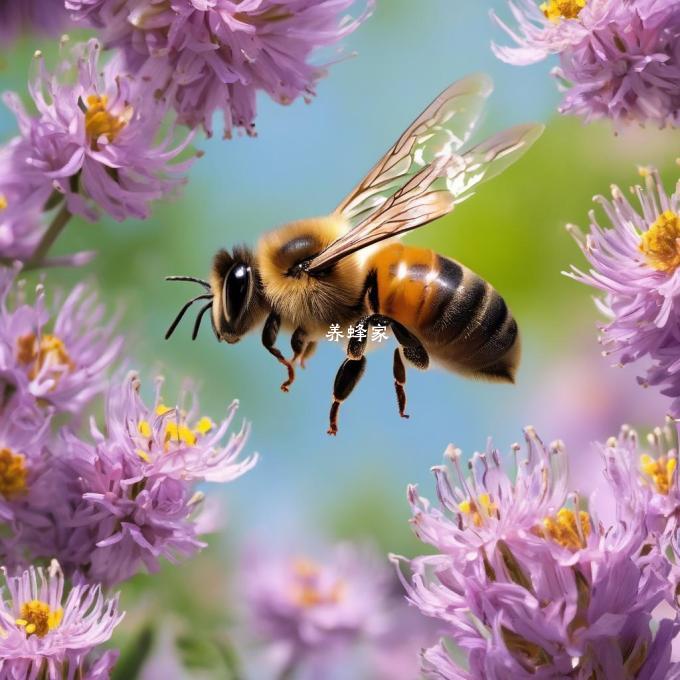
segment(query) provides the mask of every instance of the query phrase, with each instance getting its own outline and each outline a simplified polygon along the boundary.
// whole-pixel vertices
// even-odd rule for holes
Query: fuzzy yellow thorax
[[[22,605],[21,610],[21,617],[14,620],[17,626],[24,628],[27,637],[34,634],[42,638],[50,631],[58,627],[62,620],[63,612],[61,608],[52,610],[48,604],[39,600],[30,600]]]
[[[458,507],[461,512],[471,518],[474,525],[479,527],[483,524],[484,518],[496,513],[497,507],[492,501],[488,493],[482,493],[476,499],[469,499],[461,502]]]
[[[673,477],[677,464],[677,458],[663,456],[655,459],[644,453],[640,458],[640,466],[641,470],[652,482],[655,489],[659,494],[668,495],[673,482]]]
[[[64,367],[69,371],[75,370],[75,364],[71,359],[62,340],[55,335],[45,334],[39,340],[34,333],[29,333],[17,339],[17,358],[20,363],[29,367],[28,376],[32,381],[46,366],[49,370],[49,377],[57,381],[63,372]]]
[[[553,22],[558,22],[564,19],[573,19],[577,18],[582,9],[585,7],[587,0],[549,0],[540,5],[540,9],[549,20]]]
[[[642,236],[639,248],[643,254],[648,265],[655,270],[670,274],[674,272],[680,264],[680,215],[670,210],[663,212]]]
[[[15,453],[8,448],[0,448],[0,495],[6,499],[11,499],[23,493],[26,489],[26,485],[27,471],[25,465],[25,457],[21,454]]]
[[[85,115],[85,125],[87,137],[94,146],[103,135],[107,138],[109,142],[113,142],[120,133],[129,122],[132,115],[132,108],[128,106],[124,110],[121,116],[114,115],[107,109],[108,99],[107,95],[89,95],[86,100]]]
[[[577,521],[577,513],[567,508],[563,508],[558,511],[557,515],[553,517],[549,516],[544,518],[542,526],[543,534],[564,547],[574,551],[584,548],[587,540],[591,532],[590,518],[587,512],[581,511],[578,512],[578,524]]]

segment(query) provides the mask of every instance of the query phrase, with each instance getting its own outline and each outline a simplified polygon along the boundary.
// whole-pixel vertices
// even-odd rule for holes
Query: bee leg
[[[301,327],[297,327],[291,338],[291,347],[293,351],[293,355],[290,361],[295,366],[296,361],[302,357],[307,343],[307,332]]]
[[[427,351],[418,338],[409,331],[404,326],[397,322],[392,320],[390,324],[396,340],[401,346],[404,358],[416,367],[422,370],[426,370],[429,365],[429,356]]]
[[[404,387],[406,380],[406,372],[402,358],[400,348],[395,348],[394,352],[393,369],[394,382],[400,416],[403,418],[409,418],[409,415],[405,413],[406,401],[406,395]]]
[[[315,353],[317,346],[317,341],[309,341],[306,345],[302,355],[300,359],[300,364],[303,369],[306,368],[306,361]]]
[[[295,373],[293,365],[287,361],[280,351],[274,346],[277,338],[280,327],[280,316],[273,311],[268,317],[263,328],[262,338],[262,342],[265,348],[282,364],[287,368],[288,374],[288,378],[281,386],[282,391],[288,392],[289,387],[293,382],[295,378]]]
[[[364,330],[363,336],[354,335],[349,341],[347,347],[347,354],[349,358],[358,359],[362,357],[365,353],[367,343],[368,331],[372,316],[367,316],[360,319],[355,325],[355,329],[360,328]]]
[[[330,411],[330,421],[329,428],[327,432],[330,435],[336,435],[338,430],[337,421],[340,404],[347,399],[362,376],[364,372],[366,364],[365,356],[357,360],[349,358],[345,359],[338,371],[334,382],[333,395],[333,402]]]

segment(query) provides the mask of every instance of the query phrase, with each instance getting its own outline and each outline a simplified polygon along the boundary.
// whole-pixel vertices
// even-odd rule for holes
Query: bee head
[[[190,276],[174,276],[165,278],[171,281],[189,281],[203,286],[204,292],[188,301],[181,309],[166,333],[166,340],[172,335],[187,311],[195,303],[202,300],[206,302],[197,315],[191,339],[196,340],[204,314],[210,310],[213,330],[218,340],[223,340],[231,344],[235,343],[261,320],[266,311],[260,278],[252,251],[244,247],[234,249],[233,253],[223,250],[218,251],[214,259],[210,282]]]
[[[218,338],[232,344],[238,342],[240,338],[261,321],[266,311],[260,278],[253,252],[245,247],[236,247],[231,254],[225,250],[218,251],[214,258],[211,280],[211,287],[213,295],[212,304],[212,314],[213,326]]]

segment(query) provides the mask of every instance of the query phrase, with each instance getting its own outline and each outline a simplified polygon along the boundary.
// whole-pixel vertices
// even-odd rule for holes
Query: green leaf
[[[183,634],[177,637],[176,645],[183,664],[188,669],[213,671],[216,677],[237,680],[241,677],[240,667],[235,649],[229,640],[212,636]]]

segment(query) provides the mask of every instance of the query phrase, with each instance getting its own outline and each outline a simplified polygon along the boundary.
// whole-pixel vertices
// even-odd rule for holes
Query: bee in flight
[[[393,238],[442,217],[473,194],[478,183],[498,175],[522,155],[544,131],[542,125],[530,124],[513,127],[462,151],[481,115],[483,104],[493,89],[489,77],[476,74],[454,83],[434,100],[342,203],[328,216],[297,221],[263,235],[254,251],[244,247],[216,252],[209,281],[178,275],[167,280],[198,282],[206,291],[184,304],[165,336],[170,337],[191,305],[199,301],[207,301],[196,317],[192,339],[196,339],[204,313],[211,311],[212,328],[218,340],[236,344],[243,335],[263,324],[262,344],[288,371],[281,389],[286,392],[294,381],[296,362],[303,366],[331,325],[362,327],[390,327],[398,345],[394,352],[393,371],[399,414],[406,418],[405,363],[426,370],[432,358],[446,369],[472,377],[513,382],[520,355],[518,326],[502,297],[492,286],[459,262],[427,249],[402,244]],[[349,397],[365,370],[367,332],[349,339],[346,357],[335,376],[328,434],[336,435],[339,405]],[[275,344],[281,328],[291,332],[292,357],[287,360]]]

